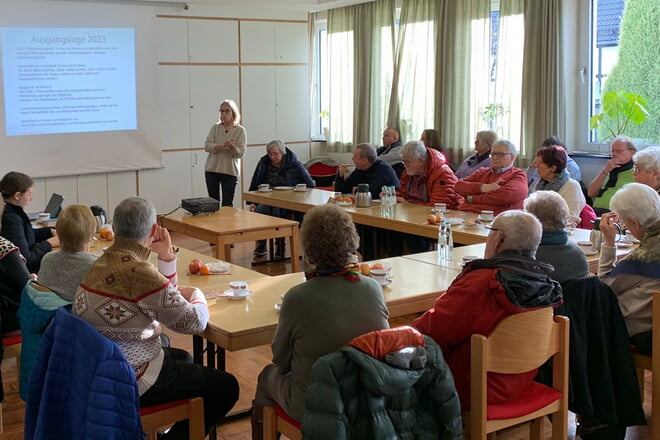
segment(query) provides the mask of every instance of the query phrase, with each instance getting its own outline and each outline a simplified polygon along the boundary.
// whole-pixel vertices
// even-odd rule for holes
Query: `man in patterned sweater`
[[[117,343],[136,374],[141,406],[149,406],[192,397],[203,397],[206,435],[233,406],[238,398],[238,383],[232,375],[225,372],[181,361],[173,349],[161,347],[161,324],[177,333],[198,334],[206,328],[209,315],[205,297],[199,289],[179,287],[177,283],[176,260],[168,231],[156,224],[156,212],[153,203],[141,198],[132,197],[122,201],[115,209],[113,223],[116,238],[114,244],[97,260],[81,283],[74,299],[73,312],[94,326],[105,336]],[[187,421],[176,423],[164,438],[169,439],[187,438]],[[158,257],[158,269],[147,260],[152,250]]]

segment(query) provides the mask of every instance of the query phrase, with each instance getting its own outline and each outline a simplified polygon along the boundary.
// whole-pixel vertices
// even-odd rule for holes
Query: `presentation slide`
[[[137,129],[135,51],[135,31],[131,28],[31,28],[5,27],[0,29],[5,100],[6,136],[67,133],[94,132]]]

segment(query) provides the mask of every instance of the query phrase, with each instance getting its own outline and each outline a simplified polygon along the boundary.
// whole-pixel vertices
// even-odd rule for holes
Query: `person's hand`
[[[224,147],[229,148],[227,149],[234,150],[235,148],[235,143],[233,139],[229,139],[224,143]]]
[[[613,170],[617,168],[618,168],[624,164],[623,162],[613,157],[606,164],[601,172],[601,174],[608,174]]]
[[[34,281],[37,281],[38,279],[38,277],[36,273],[31,273],[30,276]]]
[[[602,215],[599,228],[601,232],[603,240],[603,244],[610,247],[615,247],[615,238],[618,231],[617,225],[615,223],[619,220],[615,213],[610,212]]]
[[[174,260],[175,258],[174,250],[173,250],[171,242],[171,238],[167,229],[157,225],[154,238],[151,245],[151,249],[157,254],[159,259],[163,261],[170,262]]]
[[[195,287],[185,286],[179,286],[179,291],[182,296],[189,302],[191,301],[191,298],[196,289]]]
[[[487,193],[496,190],[500,188],[501,180],[502,179],[498,179],[497,181],[492,183],[486,184],[482,184],[480,188],[481,193]]]
[[[54,235],[53,237],[47,239],[46,241],[50,244],[52,248],[55,248],[60,246],[60,242],[58,237],[56,236],[58,235]],[[53,231],[54,233],[54,230]]]
[[[338,168],[338,174],[340,177],[344,177],[345,175],[349,173],[348,166],[347,164],[340,164]]]
[[[408,202],[404,197],[398,196],[396,197],[397,203],[408,203]]]
[[[248,208],[250,212],[254,212],[256,209],[256,204],[249,204]]]

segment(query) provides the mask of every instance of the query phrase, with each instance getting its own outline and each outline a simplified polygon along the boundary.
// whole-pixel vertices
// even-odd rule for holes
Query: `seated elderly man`
[[[355,165],[355,169],[350,175],[346,165],[340,165],[334,187],[336,191],[344,193],[350,193],[358,184],[365,183],[369,184],[370,190],[374,199],[378,199],[383,186],[393,186],[398,189],[400,185],[399,179],[391,166],[381,159],[377,158],[375,145],[367,143],[363,143],[356,146],[353,153],[352,160]]]
[[[497,214],[507,210],[516,209],[522,209],[523,201],[528,195],[527,179],[524,171],[513,166],[517,152],[516,148],[509,140],[496,140],[491,149],[491,168],[481,168],[465,178],[458,181],[455,187],[456,192],[466,199],[458,208],[459,210],[477,212],[484,210],[492,210]]]
[[[588,187],[588,194],[593,200],[593,206],[594,210],[598,216],[608,212],[611,198],[616,193],[618,189],[629,183],[633,182],[633,156],[637,150],[636,146],[629,137],[621,136],[614,139],[611,145],[611,158],[605,165],[598,175],[592,181]]]
[[[584,253],[574,241],[569,240],[566,229],[570,216],[570,211],[567,203],[559,193],[552,191],[537,191],[529,196],[524,203],[525,210],[535,215],[542,224],[543,232],[540,244],[536,253],[536,260],[553,265],[555,270],[550,276],[555,280],[562,283],[568,280],[583,278],[589,276],[589,264]]]
[[[176,258],[168,231],[157,225],[155,206],[147,200],[137,197],[129,197],[118,204],[112,217],[116,240],[93,265],[81,283],[74,299],[73,313],[88,322],[118,345],[135,373],[142,407],[195,397],[202,397],[204,401],[204,415],[206,436],[238,400],[238,382],[232,375],[223,371],[182,361],[185,351],[161,347],[161,325],[182,334],[199,334],[206,328],[209,314],[204,294],[198,289],[179,287],[177,283]],[[163,439],[187,439],[188,429],[186,421],[176,423]],[[148,260],[152,250],[158,257],[158,267],[153,266]]]
[[[304,183],[311,188],[316,187],[314,182],[305,166],[300,162],[294,152],[287,148],[282,140],[271,140],[266,147],[266,155],[261,157],[256,167],[248,191],[256,191],[261,184],[269,184],[271,188],[278,186],[293,186]],[[258,213],[280,217],[285,217],[288,213],[286,209],[276,208],[261,204],[250,204],[249,209]],[[275,242],[275,258],[281,260],[285,258],[285,238],[278,238]],[[253,255],[257,257],[263,257],[267,255],[266,240],[258,240]],[[301,216],[298,221],[302,220]]]
[[[552,266],[536,261],[534,255],[541,239],[542,229],[540,222],[531,214],[520,210],[512,210],[498,215],[492,223],[486,243],[485,259],[474,260],[467,265],[443,295],[436,300],[435,306],[413,322],[412,326],[422,333],[430,336],[438,343],[453,374],[463,410],[470,410],[470,337],[475,333],[489,335],[500,321],[508,316],[540,308],[558,305],[562,297],[560,284],[550,278]],[[496,404],[514,400],[523,394],[535,376],[536,370],[521,374],[488,374],[488,404]]]
[[[491,168],[491,163],[490,154],[492,146],[497,139],[497,135],[496,132],[489,130],[478,131],[475,137],[474,144],[475,153],[466,158],[455,173],[458,179],[464,178],[481,168]]]
[[[633,157],[633,178],[635,182],[644,184],[650,187],[660,194],[660,146],[652,146],[636,153]]]
[[[432,206],[436,203],[446,203],[448,209],[456,209],[462,200],[454,189],[457,179],[439,151],[425,147],[421,141],[410,141],[401,149],[405,170],[401,178],[401,186],[397,191],[397,201]]]
[[[377,155],[392,167],[399,178],[403,172],[404,168],[402,161],[401,151],[402,147],[399,131],[393,128],[388,128],[384,130],[382,137],[383,145],[377,149]]]

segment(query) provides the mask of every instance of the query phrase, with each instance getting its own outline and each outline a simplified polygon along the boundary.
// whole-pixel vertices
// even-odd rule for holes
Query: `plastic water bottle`
[[[447,227],[444,219],[440,224],[438,228],[438,233],[437,258],[439,263],[445,261],[447,254],[447,236],[446,231]]]
[[[447,222],[446,227],[445,233],[446,249],[446,253],[445,257],[446,261],[452,261],[453,259],[453,234],[451,225]]]

